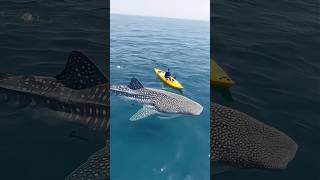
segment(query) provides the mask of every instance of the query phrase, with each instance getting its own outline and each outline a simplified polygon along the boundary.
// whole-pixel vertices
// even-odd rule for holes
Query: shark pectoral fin
[[[158,112],[154,107],[150,106],[144,106],[134,114],[129,120],[132,121],[136,121],[147,117],[154,114],[157,114]]]

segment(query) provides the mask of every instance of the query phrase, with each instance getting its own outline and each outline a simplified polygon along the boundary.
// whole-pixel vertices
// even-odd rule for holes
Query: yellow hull
[[[229,75],[225,73],[221,67],[213,60],[210,60],[210,78],[211,84],[217,87],[226,88],[226,89],[230,87],[236,83],[231,79]]]
[[[158,77],[167,85],[171,87],[179,90],[183,89],[183,87],[175,78],[171,77],[170,76],[170,80],[166,79],[165,76],[165,72],[159,69],[155,68],[154,69],[154,70]]]

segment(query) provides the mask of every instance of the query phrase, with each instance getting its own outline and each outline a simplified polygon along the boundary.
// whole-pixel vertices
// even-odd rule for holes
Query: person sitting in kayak
[[[171,80],[170,76],[171,77],[170,69],[167,69],[169,70],[165,73],[165,77],[167,80]]]

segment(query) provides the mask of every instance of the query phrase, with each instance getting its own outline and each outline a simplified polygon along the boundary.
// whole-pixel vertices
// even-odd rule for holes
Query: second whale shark
[[[200,115],[203,110],[202,105],[184,96],[163,90],[152,88],[144,87],[136,78],[132,78],[132,79],[129,85],[114,85],[110,86],[110,91],[122,96],[124,96],[131,100],[133,100],[143,104],[142,108],[129,119],[132,121],[134,121],[142,119],[154,114],[165,113],[185,114],[190,115]]]

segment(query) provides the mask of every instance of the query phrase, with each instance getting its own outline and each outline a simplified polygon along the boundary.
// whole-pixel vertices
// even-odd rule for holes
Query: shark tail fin
[[[135,78],[132,78],[130,84],[128,86],[129,88],[135,90],[143,88],[143,86],[140,82],[140,81]]]
[[[54,77],[61,82],[65,86],[69,88],[76,89],[83,89],[92,87],[101,84],[107,83],[108,81],[107,79],[94,63],[89,60],[89,58],[80,52],[76,51],[74,51],[70,53],[67,64],[66,63],[65,69],[58,75]]]

